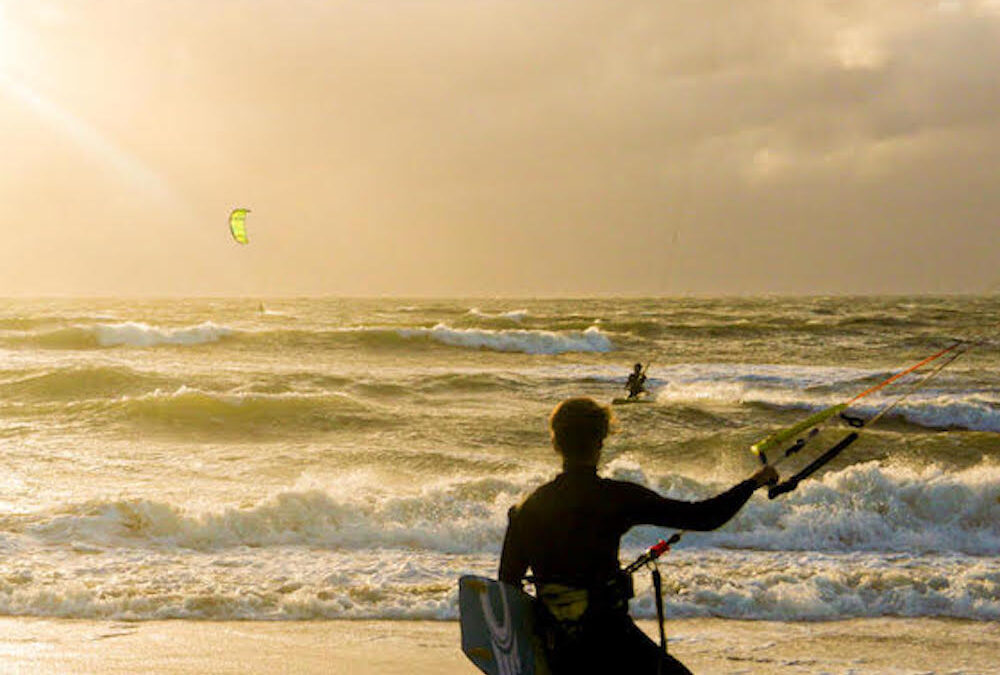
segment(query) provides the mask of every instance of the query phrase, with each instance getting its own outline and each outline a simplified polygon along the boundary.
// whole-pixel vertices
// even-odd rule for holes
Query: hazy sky
[[[1000,280],[1000,0],[754,0],[556,1],[546,0],[0,0],[0,294],[505,295],[986,292]],[[230,240],[225,220],[234,206],[248,206],[251,244],[242,248]]]

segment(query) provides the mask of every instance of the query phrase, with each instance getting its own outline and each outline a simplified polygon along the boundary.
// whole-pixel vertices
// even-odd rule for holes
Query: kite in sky
[[[246,219],[246,215],[251,210],[243,208],[236,208],[230,213],[229,220],[230,231],[235,241],[241,244],[248,244],[249,240],[247,235],[245,223]]]

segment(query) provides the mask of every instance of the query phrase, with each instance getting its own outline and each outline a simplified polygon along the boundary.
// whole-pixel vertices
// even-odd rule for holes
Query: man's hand
[[[776,470],[771,465],[766,465],[756,472],[751,478],[756,484],[758,488],[763,486],[776,484],[778,482],[779,476]]]

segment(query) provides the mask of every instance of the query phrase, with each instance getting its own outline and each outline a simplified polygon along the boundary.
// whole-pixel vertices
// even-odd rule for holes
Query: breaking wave
[[[994,621],[1000,618],[1000,567],[993,558],[945,557],[900,554],[887,560],[881,555],[855,554],[816,554],[802,555],[697,551],[679,553],[666,563],[666,613],[673,617],[712,617],[781,621],[812,621],[875,617],[942,617]],[[633,612],[641,617],[656,617],[651,592],[640,592],[633,604]]]
[[[48,349],[80,350],[113,347],[134,347],[145,348],[165,345],[186,346],[217,342],[234,333],[232,329],[209,322],[183,327],[161,327],[139,322],[125,322],[113,324],[72,325],[36,332],[26,332],[4,335],[0,340],[4,344],[17,347],[37,347]]]
[[[980,556],[1000,556],[1000,466],[985,464],[959,471],[947,471],[934,467],[919,469],[880,466],[877,462],[865,462],[806,481],[787,497],[772,501],[755,500],[713,540],[718,545],[765,550],[864,551],[936,553],[946,552]]]
[[[450,553],[496,552],[506,524],[506,512],[522,486],[491,479],[481,479],[474,482],[430,490],[422,494],[344,499],[319,490],[282,492],[253,506],[196,514],[175,505],[143,499],[100,501],[70,507],[57,514],[37,516],[31,523],[12,521],[6,524],[49,543],[69,543],[93,547],[174,548],[203,551],[245,546],[257,548],[295,545],[336,550],[389,547]]]
[[[662,373],[663,384],[656,383],[656,399],[662,403],[733,404],[756,405],[783,410],[817,411],[840,402],[847,396],[872,382],[882,380],[883,373],[843,368],[817,367],[723,365],[680,366]],[[934,388],[921,389],[893,409],[889,416],[922,427],[938,429],[962,429],[987,432],[1000,432],[1000,394],[986,390],[970,390],[966,384],[952,391],[937,382]],[[851,407],[852,412],[863,417],[871,417],[907,390],[905,382]]]
[[[0,561],[0,614],[129,619],[278,619],[369,618],[456,619],[458,614],[455,580],[462,573],[493,574],[506,522],[506,508],[540,478],[517,481],[482,478],[436,486],[406,495],[378,491],[344,495],[318,490],[284,491],[253,505],[196,513],[171,503],[142,499],[101,500],[55,510],[0,519],[3,548],[17,547],[17,559]],[[738,518],[718,532],[692,533],[663,561],[668,615],[676,617],[713,616],[791,621],[886,616],[930,616],[1000,620],[1000,503],[1000,468],[984,467],[954,474],[886,470],[868,463],[802,485],[798,492],[773,503],[756,496]],[[664,534],[662,529],[640,528],[626,536],[626,559]],[[664,491],[689,499],[713,494],[719,487],[684,483]],[[633,613],[648,618],[656,612],[641,575]],[[621,464],[610,473],[644,480],[640,469]]]
[[[426,338],[449,346],[476,349],[483,349],[502,352],[517,352],[529,354],[559,354],[571,352],[610,352],[615,348],[609,337],[596,326],[592,326],[583,331],[562,332],[516,329],[504,330],[470,329],[452,328],[443,324],[439,324],[429,329],[400,329],[399,334],[407,338]]]
[[[127,322],[119,324],[97,325],[94,330],[98,344],[103,347],[119,346],[142,347],[149,347],[161,345],[193,345],[216,342],[232,333],[231,329],[208,322],[193,326],[177,328],[163,328],[135,322]]]
[[[27,532],[49,543],[84,542],[92,546],[173,547],[206,551],[237,546],[265,547],[295,545],[333,549],[403,548],[436,553],[497,554],[505,530],[507,509],[542,480],[528,475],[519,480],[472,476],[405,494],[385,492],[376,486],[353,487],[350,494],[313,490],[281,492],[254,505],[195,514],[173,504],[144,500],[97,501],[32,516],[0,519],[0,531]],[[680,548],[711,546],[756,551],[871,552],[921,554],[944,553],[978,556],[1000,556],[1000,466],[986,464],[960,471],[883,467],[870,461],[803,482],[795,492],[772,502],[759,492],[731,523],[711,534],[691,534]],[[708,498],[726,487],[699,483],[673,475],[649,481],[638,467],[617,459],[605,474],[638,481],[675,498],[693,500]],[[647,545],[660,530],[644,527],[631,531],[623,542],[628,548]]]
[[[515,329],[454,328],[441,323],[431,327],[402,328],[371,326],[356,326],[339,328],[239,330],[210,322],[184,327],[169,328],[134,322],[116,324],[74,325],[51,330],[0,336],[0,344],[15,347],[39,347],[47,349],[81,350],[120,347],[147,348],[162,346],[198,346],[230,341],[261,347],[317,349],[343,349],[361,346],[370,349],[412,349],[421,347],[421,343],[433,343],[459,348],[544,355],[553,355],[574,352],[610,352],[615,348],[609,336],[595,326],[582,330],[559,331]]]
[[[528,309],[521,309],[495,313],[485,312],[475,307],[469,310],[468,315],[483,320],[494,320],[509,321],[519,323],[524,321],[530,313]]]

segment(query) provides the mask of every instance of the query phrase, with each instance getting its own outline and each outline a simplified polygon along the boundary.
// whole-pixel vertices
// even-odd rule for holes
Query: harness
[[[544,580],[528,576],[527,581],[535,586],[536,594],[543,612],[540,623],[543,628],[543,637],[548,653],[558,658],[558,654],[564,650],[571,649],[585,637],[584,632],[587,626],[610,618],[627,617],[629,600],[635,596],[633,578],[634,574],[645,567],[650,569],[653,583],[661,649],[667,654],[667,640],[665,632],[665,614],[662,595],[662,578],[656,562],[659,557],[668,552],[673,544],[680,540],[680,533],[676,533],[666,540],[661,540],[621,570],[605,583],[584,587],[557,580]]]

